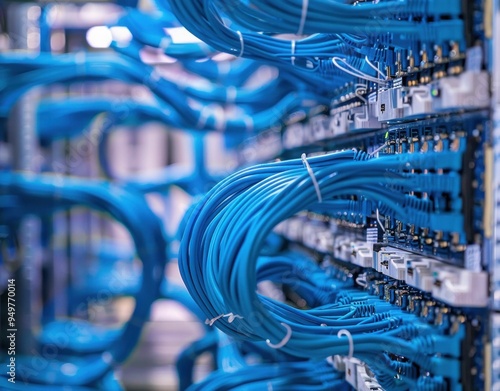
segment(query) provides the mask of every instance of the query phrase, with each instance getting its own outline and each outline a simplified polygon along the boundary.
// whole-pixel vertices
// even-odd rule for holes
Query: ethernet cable
[[[128,8],[125,14],[114,23],[111,27],[111,32],[113,27],[123,27],[128,29],[132,39],[141,46],[148,46],[161,49],[164,54],[177,59],[186,60],[190,60],[202,59],[214,54],[214,51],[209,46],[202,42],[191,42],[181,43],[175,42],[170,33],[166,30],[168,27],[172,28],[179,27],[179,23],[171,13],[166,12],[159,14],[147,14],[139,10],[132,8]],[[119,50],[121,46],[128,44],[119,41],[115,41],[114,49]]]
[[[115,125],[122,124],[136,125],[151,120],[166,123],[169,117],[161,109],[132,101],[112,101],[104,99],[76,99],[49,101],[42,101],[38,111],[38,118],[42,119],[55,111],[57,118],[61,118],[54,124],[48,121],[39,120],[38,133],[44,145],[61,138],[69,139],[81,135],[95,117],[106,109],[106,115],[98,123],[99,127],[98,131],[87,131],[86,135],[93,143],[97,144],[99,161],[104,174],[111,179],[117,180],[143,193],[158,192],[165,192],[172,186],[178,186],[190,194],[197,194],[205,191],[212,185],[218,181],[219,177],[210,175],[205,168],[205,157],[203,135],[193,132],[193,140],[195,163],[194,170],[186,170],[184,166],[172,165],[166,167],[154,175],[144,178],[140,176],[123,178],[118,177],[113,171],[108,162],[107,151],[111,132]],[[130,128],[135,131],[141,129],[136,127]]]
[[[41,118],[56,108],[67,107],[68,113],[61,109],[56,110],[61,117],[56,126],[41,125],[38,130],[43,145],[63,137],[68,139],[81,134],[92,120],[92,116],[97,114],[102,110],[108,110],[107,115],[99,122],[100,128],[97,132],[90,131],[86,135],[93,143],[97,144],[99,162],[102,170],[106,177],[122,183],[142,193],[162,193],[167,191],[173,186],[179,187],[191,195],[200,194],[215,184],[221,177],[209,174],[205,166],[205,155],[203,135],[192,132],[194,152],[194,168],[188,171],[184,166],[174,165],[167,166],[146,178],[139,176],[120,177],[115,174],[108,161],[108,149],[110,134],[116,124],[123,123],[132,124],[143,123],[149,120],[160,120],[166,116],[164,112],[152,106],[127,101],[121,102],[115,102],[102,99],[94,100],[82,99],[70,100],[66,102],[59,101],[43,104],[37,115]],[[136,131],[140,129],[132,126],[132,130]],[[40,123],[48,124],[48,121],[40,121]],[[81,106],[83,113],[78,110]]]
[[[310,172],[305,169],[301,160],[284,161],[245,169],[227,178],[213,188],[191,213],[186,224],[180,251],[180,270],[187,287],[209,319],[216,320],[215,325],[229,335],[247,340],[265,340],[287,353],[302,357],[325,357],[332,354],[347,355],[348,347],[344,341],[319,324],[329,322],[328,318],[323,322],[321,317],[315,320],[304,313],[281,303],[260,297],[255,293],[257,256],[264,239],[276,224],[315,203],[320,196],[325,200],[341,195],[358,194],[383,203],[398,213],[405,213],[401,194],[383,190],[384,183],[393,186],[403,185],[407,179],[395,173],[387,174],[393,170],[426,167],[460,168],[460,154],[450,156],[450,160],[438,160],[437,156],[413,154],[388,156],[364,161],[348,161],[355,156],[354,150],[309,158]],[[445,366],[456,367],[452,360],[439,360],[430,354],[432,349],[423,354],[416,344],[387,337],[383,334],[364,334],[368,330],[363,327],[358,328],[359,333],[352,336],[354,349],[369,354],[378,350],[379,344],[385,344],[388,350],[398,354],[402,354],[429,370],[434,366],[436,371],[446,371]],[[231,322],[220,320],[220,314],[240,315]],[[390,329],[399,325],[389,323],[382,328]],[[344,316],[350,312],[344,309]],[[313,187],[313,179],[318,185]]]
[[[200,76],[215,83],[229,84],[237,86],[241,86],[248,82],[251,77],[262,65],[259,63],[254,61],[241,58],[235,58],[231,61],[217,61],[210,59],[203,61],[184,60],[182,64],[185,70]]]
[[[46,347],[49,348],[60,345],[59,335],[66,335],[69,339],[63,346],[59,346],[60,354],[79,356],[101,354],[111,347],[115,340],[121,336],[122,328],[97,326],[87,322],[72,319],[70,320],[58,320],[44,323],[41,331],[37,338],[42,350]],[[74,309],[81,303],[88,303],[89,298],[96,297],[106,292],[106,297],[113,298],[129,296],[133,297],[137,295],[140,290],[140,277],[130,281],[120,280],[120,289],[113,289],[109,282],[109,272],[108,275],[108,285],[101,282],[98,286],[93,280],[93,285],[86,284],[85,292],[78,292],[77,298],[70,288],[68,293]],[[158,298],[172,300],[178,302],[193,314],[201,323],[207,332],[211,330],[204,322],[205,316],[184,288],[164,279],[161,286]]]
[[[131,120],[140,121],[155,119],[174,127],[179,127],[183,126],[183,120],[177,113],[173,107],[162,105],[160,101],[147,104],[131,99],[106,99],[102,97],[71,97],[67,99],[46,99],[42,101],[38,111],[38,116],[41,120],[46,115],[55,115],[63,121],[66,115],[72,115],[76,120],[89,122],[91,118],[104,111],[115,113],[123,121]],[[232,105],[236,108],[241,107],[242,114],[252,115],[273,106],[288,95],[292,94],[294,90],[293,86],[279,77],[261,86],[254,89],[243,87],[239,88],[230,86],[224,87],[214,84],[194,87],[189,85],[178,85],[186,95],[202,102],[210,102],[211,106],[215,103],[223,105]],[[61,129],[64,125],[58,125],[54,128],[42,124],[42,133],[65,133]]]
[[[18,381],[14,384],[8,382],[4,377],[0,377],[0,386],[2,386],[2,389],[6,391],[11,390],[36,391],[93,391],[97,390],[116,391],[122,391],[123,389],[117,387],[113,390],[109,388],[108,389],[91,387],[83,387],[63,385],[59,386],[50,385],[50,386],[26,384],[20,386]]]
[[[234,0],[198,3],[191,1],[183,2],[174,0],[170,2],[170,8],[182,24],[192,33],[219,51],[231,53],[239,56],[267,61],[299,77],[304,71],[303,67],[298,68],[295,59],[300,58],[300,48],[307,47],[309,39],[317,39],[331,42],[337,46],[328,52],[328,59],[343,54],[343,41],[327,34],[352,34],[363,37],[373,37],[374,41],[391,37],[387,42],[387,46],[393,43],[403,46],[403,42],[407,43],[410,37],[419,42],[425,47],[433,48],[433,43],[461,42],[463,28],[462,21],[457,17],[460,13],[460,5],[458,1],[444,7],[431,1],[426,6],[410,1],[404,3],[420,8],[421,13],[437,15],[456,15],[450,20],[440,20],[428,23],[405,20],[397,15],[387,18],[395,8],[398,13],[410,14],[407,7],[401,9],[402,3],[383,3],[369,5],[365,3],[355,6],[318,1],[282,6],[263,1],[249,4]],[[323,33],[316,37],[288,41],[274,38],[260,32],[271,33],[291,33],[296,35]],[[344,13],[325,13],[324,9],[340,7]],[[287,55],[287,61],[276,61],[282,51]],[[313,74],[309,76],[310,82],[316,84],[320,79]],[[223,18],[234,20],[233,25],[228,26],[222,22]],[[308,4],[307,13],[304,12],[303,4]],[[322,52],[315,49],[311,55],[315,52],[320,56]],[[382,25],[384,34],[380,34],[380,25]],[[368,28],[374,23],[378,28]]]
[[[331,294],[335,294],[340,288],[342,293],[342,300],[350,296],[357,305],[361,300],[366,301],[363,297],[364,293],[347,287],[351,282],[340,280],[336,281],[338,285],[334,287],[331,280],[329,286],[321,287],[321,279],[328,281],[329,277],[311,261],[297,253],[288,253],[277,257],[266,259],[259,258],[259,261],[263,260],[265,265],[269,265],[275,272],[276,277],[285,275],[285,281],[289,284],[294,281],[293,287],[297,288],[297,281],[308,280],[312,283],[320,283],[316,288],[316,292],[327,291]],[[386,389],[399,389],[404,390],[410,388],[420,389],[418,385],[425,379],[425,383],[430,387],[433,378],[421,378],[412,363],[394,361],[384,354],[375,360],[371,356],[361,353],[357,356],[364,359],[376,373],[377,379]],[[419,342],[422,336],[436,338],[436,333],[443,335],[445,332],[418,320],[417,316],[396,310],[384,317],[384,309],[380,305],[381,299],[372,300],[377,311],[377,322],[390,316],[398,316],[406,319],[407,325],[402,328],[383,333],[387,336],[391,335],[395,336],[402,332],[406,339],[413,340],[417,345],[424,346],[428,343]],[[224,369],[225,356],[229,360],[238,353],[231,344],[223,342],[219,352],[220,363],[218,376],[222,378],[231,374],[243,367],[242,360],[236,367],[232,366]],[[365,323],[370,317],[359,314],[352,319],[351,325],[345,324],[345,328],[354,334],[356,322],[360,324]],[[453,344],[457,350],[446,352],[457,357],[459,354],[460,340],[461,336],[457,336],[454,341],[443,341],[439,343]],[[279,264],[288,260],[291,273],[287,274],[280,268],[276,269],[275,263]],[[257,271],[258,281],[269,278],[274,279],[267,273],[261,274],[260,267]],[[446,366],[441,368],[449,377],[453,377],[453,370],[446,371]],[[336,300],[331,297],[325,298],[325,302],[331,303]],[[246,382],[251,384],[254,379],[249,375]],[[226,349],[229,345],[233,349],[224,353],[222,349]],[[224,375],[220,370],[231,373]],[[400,375],[395,378],[394,373],[398,373]],[[321,327],[329,327],[324,323]],[[312,372],[310,376],[317,377]],[[387,304],[388,308],[395,308]],[[308,315],[303,313],[302,318]],[[221,338],[228,338],[221,335]],[[325,384],[326,389],[330,389]],[[314,324],[318,324],[317,320]],[[373,329],[369,332],[373,333]],[[330,368],[330,372],[334,369]]]
[[[40,64],[40,69],[26,72],[12,78],[8,86],[4,86],[0,91],[0,115],[6,116],[17,99],[30,89],[36,86],[77,80],[83,78],[87,80],[106,79],[116,79],[128,82],[143,83],[156,95],[163,106],[177,114],[181,120],[178,125],[185,128],[237,132],[258,132],[280,124],[286,114],[305,107],[312,107],[325,99],[306,91],[287,94],[273,106],[256,113],[246,114],[237,118],[226,117],[223,110],[214,110],[208,106],[204,106],[200,103],[195,108],[183,99],[184,94],[178,85],[160,77],[154,69],[139,63],[116,56],[93,55],[80,53],[80,55],[50,56],[41,56],[34,58],[19,56],[13,56],[0,58],[0,62],[12,69],[16,65],[28,61]],[[48,70],[43,68],[52,63]]]
[[[349,387],[340,374],[336,372],[325,362],[313,363],[315,362],[299,362],[295,363],[266,364],[250,365],[234,372],[226,372],[220,371],[214,372],[201,382],[193,385],[186,390],[190,391],[205,390],[216,391],[269,389],[276,390],[298,390],[323,391],[335,389],[341,391],[347,391]]]
[[[68,178],[62,179],[47,175],[33,176],[11,173],[1,173],[0,178],[0,191],[3,195],[2,212],[2,221],[12,224],[21,216],[27,214],[42,214],[51,213],[56,209],[70,208],[75,205],[84,205],[100,211],[108,212],[129,230],[135,242],[137,254],[143,263],[142,282],[136,297],[136,305],[130,321],[124,326],[116,340],[101,354],[90,358],[74,359],[71,362],[75,370],[70,373],[63,370],[64,358],[54,359],[45,371],[30,371],[31,360],[18,360],[18,371],[24,370],[33,375],[29,380],[34,383],[45,384],[78,385],[92,385],[105,376],[116,364],[124,361],[132,351],[139,337],[143,325],[149,315],[150,306],[159,295],[160,285],[163,279],[163,271],[166,260],[166,245],[161,222],[151,211],[142,197],[104,182],[96,182],[92,183],[87,180]]]
[[[207,333],[202,337],[195,341],[181,351],[176,360],[176,364],[177,376],[179,380],[179,391],[184,391],[194,383],[194,368],[196,359],[204,353],[211,353],[213,357],[217,354],[218,334],[214,331]]]
[[[266,360],[256,348],[255,344],[247,345],[245,350],[233,340],[221,332],[217,332],[212,335],[218,341],[216,354],[217,360],[216,371],[200,382],[195,384],[190,383],[186,390],[217,389],[256,389],[265,388],[313,390],[343,389],[348,387],[343,378],[343,374],[336,371],[324,360],[320,361],[307,361],[292,357],[290,362],[278,359]],[[250,354],[254,363],[250,364],[245,361]],[[195,342],[200,343],[208,337]]]
[[[207,2],[203,5],[205,12],[213,11],[218,6],[240,26],[252,30],[280,33],[297,33],[297,35],[308,34],[320,32],[350,33],[359,34],[362,30],[366,35],[373,34],[380,34],[380,30],[374,27],[384,25],[384,32],[412,34],[416,32],[423,23],[402,19],[409,15],[432,16],[436,17],[445,16],[458,19],[461,12],[461,5],[459,1],[451,1],[445,5],[429,0],[423,2],[409,0],[403,1],[384,1],[377,3],[360,3],[355,6],[334,1],[322,0],[295,0],[285,5],[263,0],[253,0],[246,2],[239,0],[219,0]],[[373,24],[373,29],[363,29],[364,24]],[[171,3],[176,4],[175,0]]]

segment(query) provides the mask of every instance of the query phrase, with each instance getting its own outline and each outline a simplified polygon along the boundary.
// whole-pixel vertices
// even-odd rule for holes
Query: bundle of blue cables
[[[336,355],[348,355],[352,348],[356,356],[377,367],[381,350],[405,357],[420,367],[438,376],[457,377],[460,349],[459,336],[428,335],[428,327],[415,326],[415,315],[390,312],[390,305],[372,301],[365,294],[357,295],[346,304],[341,294],[343,285],[338,285],[339,281],[327,279],[323,288],[318,291],[328,293],[328,300],[313,302],[314,308],[302,310],[260,295],[256,291],[258,276],[260,250],[274,227],[282,221],[301,211],[344,195],[356,195],[382,204],[400,215],[405,215],[404,193],[393,189],[406,189],[412,185],[405,174],[405,170],[446,169],[459,169],[462,155],[449,153],[448,160],[438,153],[389,155],[366,160],[354,160],[360,155],[355,151],[344,151],[300,160],[292,160],[265,164],[241,170],[220,182],[197,204],[190,210],[184,229],[179,256],[181,274],[188,289],[211,323],[232,337],[249,341],[266,341],[269,345],[293,356],[315,359]],[[308,289],[307,285],[300,284],[301,293],[306,297],[316,294],[317,288]],[[352,344],[336,334],[345,329],[352,335]],[[280,262],[270,262],[269,267],[280,269]],[[414,339],[410,342],[403,336],[409,334]],[[360,320],[359,316],[368,316],[368,320]]]
[[[206,168],[204,134],[199,132],[191,131],[193,142],[194,170],[187,170],[183,165],[173,165],[167,166],[146,178],[139,176],[123,178],[116,175],[108,162],[108,147],[111,134],[116,125],[132,125],[126,129],[133,131],[140,131],[142,125],[150,121],[158,121],[163,124],[168,124],[168,117],[160,108],[130,100],[114,101],[102,98],[71,98],[73,99],[43,100],[38,109],[38,132],[41,142],[45,145],[60,139],[71,139],[81,136],[86,131],[89,138],[97,145],[99,161],[104,175],[108,178],[119,181],[143,193],[156,192],[165,192],[172,186],[178,186],[189,194],[194,195],[204,192],[221,178],[209,174]],[[97,133],[92,133],[88,128],[101,113],[106,115],[101,122]],[[50,117],[60,119],[54,124],[46,120]]]
[[[107,213],[129,230],[134,241],[138,257],[143,263],[141,285],[136,294],[136,305],[131,317],[102,353],[81,358],[55,357],[44,371],[33,370],[34,361],[27,356],[26,359],[18,358],[18,373],[27,373],[31,376],[26,379],[29,383],[74,386],[80,385],[94,386],[117,365],[127,358],[137,343],[144,323],[148,318],[151,305],[160,295],[160,285],[164,278],[164,268],[166,261],[166,243],[162,224],[158,218],[150,209],[142,196],[102,181],[91,182],[87,179],[65,178],[47,175],[32,175],[12,173],[0,173],[0,192],[2,199],[1,209],[2,223],[8,225],[16,225],[20,217],[27,215],[35,215],[42,216],[76,206],[84,206],[99,211]],[[64,364],[70,361],[73,371],[66,371]],[[7,385],[7,380],[2,378]]]
[[[265,0],[244,2],[237,0],[225,0],[198,2],[194,1],[160,0],[159,5],[175,15],[190,32],[217,50],[248,58],[255,59],[279,67],[284,77],[290,77],[295,80],[307,80],[308,85],[315,85],[317,91],[327,94],[332,89],[343,85],[346,80],[356,82],[357,80],[338,73],[330,74],[336,63],[331,61],[337,56],[350,63],[353,47],[347,43],[361,43],[366,50],[359,60],[364,67],[368,54],[372,60],[381,61],[383,66],[393,66],[395,58],[382,58],[394,48],[413,49],[418,59],[419,49],[426,48],[432,52],[434,44],[446,46],[451,42],[459,42],[462,49],[463,21],[459,18],[462,11],[460,1],[454,1],[445,5],[431,1],[385,1],[374,4],[365,2],[354,5],[328,0],[304,1],[299,0],[282,4]],[[270,36],[281,33],[298,35],[296,39],[284,39]],[[377,75],[372,67],[365,70],[372,77]],[[325,69],[329,70],[328,77],[321,76]],[[413,47],[411,42],[418,42],[421,46]],[[302,34],[313,34],[305,39]],[[417,22],[413,15],[421,16]],[[350,64],[356,70],[357,64]]]
[[[257,265],[257,282],[272,281],[277,287],[290,289],[304,301],[306,310],[295,314],[294,322],[300,322],[308,327],[311,333],[317,328],[321,328],[333,336],[341,330],[351,335],[369,333],[374,341],[382,334],[407,342],[411,340],[431,354],[431,349],[451,355],[452,359],[435,357],[435,362],[439,367],[421,371],[411,362],[396,359],[383,350],[392,348],[385,345],[379,345],[379,350],[372,353],[375,357],[362,350],[355,354],[368,362],[384,389],[399,390],[415,389],[420,390],[440,390],[447,386],[443,376],[456,376],[453,371],[457,366],[456,352],[460,345],[461,333],[453,337],[444,337],[444,329],[436,329],[414,316],[393,307],[384,301],[356,288],[353,279],[339,279],[327,269],[320,268],[307,254],[291,251],[286,251],[267,257],[259,257]],[[216,334],[209,334],[194,343],[180,355],[178,367],[182,381],[181,390],[254,389],[258,388],[314,390],[350,389],[343,380],[344,375],[332,366],[332,362],[316,357],[309,360],[285,353],[269,342],[237,341],[220,332]],[[192,379],[193,362],[202,352],[211,351],[217,358],[216,371],[199,383],[192,385],[187,378]],[[268,309],[285,321],[284,308],[279,306],[267,297],[261,296],[261,300]],[[215,325],[220,322],[234,323],[241,316],[227,314],[215,319],[207,319],[207,323]],[[455,348],[436,348],[436,343],[445,343]],[[424,374],[430,370],[441,374],[430,376]],[[435,337],[429,337],[434,331]],[[290,322],[291,317],[285,317]]]
[[[161,109],[169,118],[169,123],[178,127],[191,129],[227,131],[239,133],[244,132],[258,132],[282,123],[287,114],[299,110],[327,102],[326,99],[307,91],[289,93],[281,96],[278,89],[277,100],[274,105],[257,112],[249,111],[237,117],[227,117],[221,108],[213,108],[195,100],[186,100],[186,89],[173,82],[161,77],[155,69],[123,56],[79,53],[75,55],[63,55],[59,56],[41,55],[35,57],[23,55],[9,55],[0,58],[0,63],[9,74],[9,83],[0,86],[0,116],[7,116],[14,103],[25,93],[35,86],[81,80],[115,79],[131,83],[141,83],[147,86],[156,96]],[[241,98],[243,103],[254,101],[261,105],[260,98],[267,95],[268,89],[264,88],[255,92],[255,97],[251,98],[253,91],[248,94],[237,90],[217,89],[204,94],[193,87],[187,89],[190,93],[212,99],[218,96],[220,100],[227,101],[228,96],[232,96],[235,103]]]

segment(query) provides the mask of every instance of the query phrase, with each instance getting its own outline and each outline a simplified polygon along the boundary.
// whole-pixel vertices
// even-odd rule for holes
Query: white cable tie
[[[243,319],[243,318],[244,317],[237,314],[233,314],[232,312],[227,314],[226,314],[222,317],[227,317],[228,319],[228,323],[232,323],[236,318]]]
[[[292,65],[295,65],[295,56],[296,42],[297,41],[293,40],[291,42],[291,61]]]
[[[305,154],[304,152],[301,156],[302,161],[305,166],[312,181],[316,192],[317,196],[319,202],[322,203],[322,197],[319,185],[313,171],[310,166]]]
[[[302,5],[302,9],[301,18],[299,26],[297,33],[297,35],[301,36],[303,33],[304,28],[307,16],[308,10],[309,0],[303,0]]]
[[[224,314],[220,315],[211,319],[208,319],[208,317],[205,321],[205,325],[206,324],[210,326],[214,326],[213,325],[216,321],[224,316]]]
[[[243,56],[244,50],[244,41],[243,36],[241,32],[242,31],[237,31],[238,37],[239,35],[240,45],[240,51],[237,57],[239,58]]]
[[[86,75],[87,71],[86,62],[86,56],[87,58],[85,51],[80,51],[75,54],[74,58],[75,60],[76,70],[79,75]]]
[[[349,342],[349,350],[348,357],[351,358],[353,357],[354,351],[354,343],[352,335],[347,329],[340,329],[337,335],[340,339],[342,336],[346,336],[348,338]]]
[[[292,334],[292,330],[290,326],[287,324],[282,322],[281,325],[288,330],[284,338],[277,344],[272,344],[270,340],[268,339],[266,340],[266,344],[270,347],[274,349],[278,349],[284,347],[288,342],[291,338]]]

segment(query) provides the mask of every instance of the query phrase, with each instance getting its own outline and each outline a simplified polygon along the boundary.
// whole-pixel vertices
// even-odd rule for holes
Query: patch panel
[[[359,360],[352,358],[345,357],[340,359],[344,361],[344,371],[342,371],[346,373],[346,380],[355,390],[364,391],[384,391],[380,385],[375,379],[373,374],[368,375],[366,365]]]
[[[461,342],[462,356],[462,387],[457,385],[450,388],[469,390],[482,389],[485,376],[488,348],[482,344],[488,328],[486,314],[488,302],[488,274],[484,272],[473,272],[457,267],[452,267],[435,260],[399,250],[394,248],[384,247],[371,243],[345,240],[334,254],[334,259],[344,262],[332,261],[331,254],[319,256],[325,268],[331,272],[332,268],[339,278],[351,277],[359,287],[405,311],[419,314],[425,321],[440,327],[446,325],[452,329],[457,327],[457,320],[466,327],[466,339]],[[357,360],[343,358],[350,363],[351,375],[345,364],[346,379],[357,389],[363,389],[359,382],[353,384],[353,373],[364,366]],[[372,377],[367,376],[367,383],[377,386]],[[293,243],[300,243],[299,238],[293,237]],[[378,250],[372,252],[372,247]],[[284,232],[286,227],[281,226]]]
[[[292,243],[297,243],[315,252],[320,259],[333,259],[339,267],[364,289],[399,308],[418,314],[428,322],[440,326],[449,322],[449,313],[460,318],[466,329],[466,337],[461,343],[462,357],[460,382],[447,384],[446,389],[455,390],[489,389],[485,379],[489,374],[489,347],[482,344],[489,333],[487,315],[490,302],[490,280],[488,260],[488,239],[483,238],[489,222],[485,206],[491,204],[488,178],[491,174],[491,126],[488,110],[467,113],[437,114],[432,118],[406,120],[400,123],[387,123],[382,130],[367,131],[356,134],[334,134],[330,142],[315,141],[301,147],[283,148],[281,156],[296,157],[299,151],[308,151],[311,156],[334,150],[354,148],[381,156],[393,154],[430,154],[448,150],[461,153],[460,169],[456,173],[440,170],[426,172],[423,180],[435,191],[430,197],[437,207],[436,221],[443,229],[416,229],[410,224],[419,220],[416,214],[407,215],[409,226],[403,219],[386,215],[384,209],[368,200],[354,198],[343,200],[339,213],[332,205],[317,206],[278,225],[275,230]],[[357,360],[344,357],[350,370],[350,375],[346,374],[346,379],[356,390],[380,387],[368,366]],[[456,210],[458,219],[445,226],[445,210]],[[420,202],[430,195],[418,192],[419,185],[415,184],[415,191],[408,194]],[[333,119],[325,115],[315,124],[326,124]],[[300,125],[294,124],[290,128],[300,138]],[[451,195],[449,200],[446,195],[441,201],[438,193]],[[316,130],[315,134],[325,134],[324,130]],[[283,146],[288,141],[283,132]],[[423,380],[419,387],[425,387]],[[455,205],[448,203],[452,199]]]
[[[374,241],[369,241],[371,233],[368,228],[365,238],[360,237],[358,233],[346,230],[341,234],[335,228],[331,229],[328,225],[316,222],[310,223],[305,218],[297,217],[288,220],[277,227],[277,231],[289,240],[295,243],[299,243],[310,249],[362,268],[370,268],[392,279],[404,282],[408,285],[432,295],[435,299],[452,306],[457,307],[486,308],[489,303],[489,276],[487,272],[479,270],[471,270],[449,265],[436,259],[424,256],[381,244]]]
[[[434,326],[438,329],[444,330],[451,335],[462,335],[457,341],[456,349],[460,349],[462,360],[459,378],[450,381],[445,389],[460,390],[470,390],[483,389],[485,385],[486,360],[488,359],[488,348],[483,342],[488,329],[487,310],[483,304],[480,308],[464,306],[460,303],[456,306],[437,300],[432,292],[421,290],[402,281],[401,282],[372,269],[359,268],[350,262],[340,262],[328,257],[319,256],[326,271],[334,274],[339,278],[350,276],[358,287],[404,311],[419,315],[423,322]],[[332,361],[337,369],[346,372],[346,379],[356,390],[365,389],[366,384],[372,384],[376,387],[381,387],[377,383],[369,368],[358,359],[347,357],[334,357]],[[463,273],[464,269],[454,268],[454,272]],[[364,381],[360,382],[359,372]],[[399,360],[405,361],[402,355]],[[445,269],[450,266],[442,265]]]
[[[354,49],[349,60],[338,59],[323,70],[326,75],[335,74],[334,66],[355,77],[333,89],[330,105],[319,107],[314,115],[297,116],[284,121],[282,127],[246,140],[239,152],[239,161],[242,166],[274,160],[284,161],[305,155],[309,158],[336,151],[356,150],[360,160],[397,156],[402,160],[417,155],[429,162],[427,167],[416,169],[409,167],[387,172],[386,177],[399,173],[407,178],[408,186],[380,184],[393,192],[404,195],[405,213],[394,213],[390,207],[355,192],[323,203],[318,195],[319,202],[276,226],[275,231],[287,240],[290,247],[308,248],[327,271],[397,308],[417,315],[425,322],[450,335],[460,335],[453,347],[460,350],[460,365],[445,381],[438,373],[420,377],[415,390],[489,390],[491,351],[486,341],[490,339],[489,313],[492,300],[490,289],[491,270],[496,269],[491,256],[494,205],[492,188],[495,156],[493,150],[490,71],[493,1],[462,1],[449,3],[449,14],[444,17],[439,13],[425,20],[435,22],[460,18],[463,37],[459,39],[428,42],[395,34],[374,38],[368,35],[361,44],[348,34],[342,36],[343,43]],[[356,390],[383,390],[375,370],[356,357],[333,357],[335,369],[345,372],[346,381]],[[385,390],[408,389],[387,381]],[[264,148],[265,138],[272,135],[272,148]],[[402,356],[396,358],[402,366],[409,363]],[[442,34],[452,34],[451,22]]]

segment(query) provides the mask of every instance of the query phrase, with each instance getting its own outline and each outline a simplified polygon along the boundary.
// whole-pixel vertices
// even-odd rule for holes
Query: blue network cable
[[[124,361],[130,354],[137,342],[143,325],[148,317],[151,304],[158,298],[166,259],[166,244],[161,222],[151,211],[141,196],[104,182],[92,182],[82,179],[68,178],[62,179],[47,175],[33,176],[11,173],[0,173],[0,192],[2,196],[2,220],[4,224],[15,224],[18,219],[27,214],[43,215],[62,209],[66,209],[76,205],[81,205],[108,213],[128,229],[135,243],[137,253],[143,264],[141,286],[136,296],[136,306],[130,319],[105,351],[95,356],[69,359],[74,369],[70,372],[64,370],[64,364],[68,358],[58,357],[51,360],[50,364],[43,372],[32,370],[32,361],[29,357],[23,358],[19,357],[17,361],[17,373],[30,373],[29,383],[71,385],[93,385],[105,376],[115,365]]]
[[[153,175],[146,178],[140,176],[120,178],[114,173],[108,162],[107,153],[111,132],[116,125],[121,124],[135,125],[144,123],[148,121],[157,121],[166,124],[165,118],[169,118],[164,112],[154,106],[150,106],[132,101],[112,101],[104,99],[81,99],[76,99],[49,101],[43,101],[38,111],[39,124],[38,133],[43,144],[62,138],[69,139],[81,135],[97,115],[105,110],[106,116],[103,120],[98,133],[88,133],[87,136],[97,144],[99,161],[103,172],[108,178],[125,183],[129,187],[144,193],[159,192],[165,192],[172,186],[180,187],[189,194],[193,195],[205,192],[221,178],[210,174],[206,170],[204,139],[202,135],[192,131],[193,141],[194,170],[186,170],[184,166],[174,165],[167,166]],[[48,126],[49,122],[42,119],[55,111],[60,119],[55,126]],[[141,129],[137,127],[130,128],[135,131]]]
[[[217,355],[218,336],[216,332],[212,330],[212,332],[207,333],[201,338],[193,342],[185,348],[182,351],[178,356],[176,362],[176,368],[179,381],[179,391],[184,391],[194,383],[194,368],[197,360],[203,353],[211,353],[213,357]]]
[[[207,79],[213,82],[238,86],[244,85],[262,64],[254,61],[241,58],[236,58],[232,61],[217,61],[208,59],[205,61],[200,61],[184,60],[182,63],[183,67],[188,71]]]
[[[215,12],[218,7],[241,27],[251,30],[279,33],[288,33],[309,34],[321,32],[346,33],[369,35],[380,35],[382,25],[384,33],[401,34],[413,34],[417,37],[422,36],[422,27],[425,23],[410,19],[420,16],[431,16],[435,17],[444,16],[458,19],[461,13],[461,4],[459,0],[454,0],[444,4],[429,0],[422,1],[416,0],[383,1],[376,3],[345,4],[336,1],[322,0],[313,0],[306,3],[302,0],[294,0],[286,4],[279,4],[265,0],[252,0],[248,2],[239,0],[218,0],[214,1],[206,1],[202,7],[206,13]],[[176,5],[176,0],[171,1]]]
[[[212,373],[203,381],[188,388],[188,391],[207,390],[213,391],[246,390],[268,389],[288,391],[289,390],[316,390],[320,391],[333,390],[346,391],[351,388],[344,380],[342,375],[335,371],[325,362],[299,362],[297,363],[263,364],[246,366],[234,372],[229,372],[217,371]]]
[[[418,62],[420,49],[426,49],[431,59],[435,45],[447,46],[450,41],[459,42],[459,47],[463,51],[463,22],[459,17],[462,11],[460,1],[454,1],[444,6],[433,1],[388,1],[375,4],[363,3],[353,5],[321,0],[309,2],[296,1],[285,5],[262,1],[242,2],[238,0],[210,1],[200,2],[171,0],[167,6],[188,30],[217,50],[275,65],[282,70],[283,75],[290,74],[296,81],[307,77],[307,83],[324,92],[343,85],[345,80],[357,82],[346,75],[354,71],[348,69],[343,78],[337,71],[333,80],[324,77],[325,68],[341,70],[346,67],[331,62],[337,57],[351,63],[352,47],[345,42],[346,35],[362,43],[368,51],[358,58],[369,73],[368,80],[375,76],[373,67],[368,67],[368,57],[387,66],[394,67],[394,58],[380,58],[388,46],[411,50]],[[291,33],[300,36],[295,40],[288,40],[271,37],[272,33]],[[357,78],[366,79],[365,72],[357,72]],[[301,34],[314,34],[309,37],[300,39]],[[422,16],[422,20],[413,19],[414,14]],[[435,19],[427,22],[426,15]],[[160,6],[164,5],[165,1],[160,1]]]
[[[155,69],[127,58],[114,55],[98,55],[81,53],[76,55],[68,55],[54,56],[40,55],[36,57],[13,55],[1,57],[0,63],[11,72],[9,84],[0,87],[0,116],[7,116],[14,103],[26,92],[36,86],[86,79],[86,80],[115,79],[133,83],[141,83],[147,86],[157,97],[162,109],[169,113],[174,112],[179,118],[178,126],[182,128],[224,131],[239,133],[244,132],[258,132],[276,125],[280,125],[287,114],[302,109],[306,109],[327,102],[326,98],[319,97],[317,94],[306,91],[290,93],[281,98],[271,107],[258,112],[249,112],[237,117],[227,117],[221,108],[214,109],[199,102],[197,106],[187,102],[182,88],[175,83],[160,77]],[[23,73],[18,73],[22,69],[28,69]],[[26,66],[27,61],[30,65]]]
[[[147,14],[136,9],[132,8],[128,8],[124,16],[118,19],[112,26],[126,27],[132,35],[132,39],[140,46],[148,46],[161,49],[167,55],[171,57],[183,60],[191,60],[202,59],[214,54],[214,50],[203,42],[187,43],[176,43],[165,29],[169,27],[179,27],[179,23],[171,13],[166,12],[159,14]],[[123,44],[120,42],[116,42],[113,46],[119,52]]]
[[[419,330],[411,343],[404,338],[395,338],[389,331],[399,332],[409,320],[404,316],[388,313],[390,306],[359,295],[350,303],[332,300],[343,288],[332,280],[322,289],[310,285],[312,281],[321,281],[316,274],[310,274],[308,281],[295,278],[295,289],[316,306],[310,310],[300,310],[274,300],[260,296],[255,291],[259,270],[259,251],[274,226],[292,215],[317,203],[341,196],[354,194],[383,204],[394,212],[403,215],[407,212],[404,193],[392,190],[408,186],[408,178],[403,174],[408,170],[439,169],[460,170],[462,156],[459,152],[390,155],[368,160],[353,160],[360,155],[353,150],[309,158],[305,161],[293,160],[265,164],[245,169],[228,177],[213,188],[191,211],[184,227],[179,260],[181,273],[188,289],[212,323],[224,332],[236,338],[252,341],[264,341],[286,353],[300,357],[323,358],[333,354],[347,355],[350,344],[336,335],[346,328],[352,335],[353,347],[367,363],[371,363],[382,345],[392,354],[403,355],[428,371],[453,378],[454,369],[458,364],[460,336],[451,337],[421,335]],[[271,260],[267,265],[274,279],[283,275],[283,266]],[[449,357],[437,357],[438,352]],[[380,318],[378,312],[388,314]],[[367,317],[362,323],[359,317]]]

